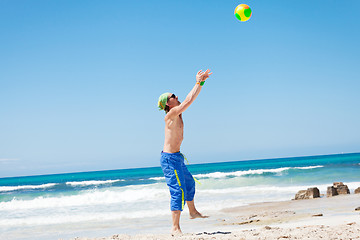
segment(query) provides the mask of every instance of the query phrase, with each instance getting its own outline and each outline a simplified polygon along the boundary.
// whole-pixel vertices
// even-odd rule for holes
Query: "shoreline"
[[[330,197],[324,197],[312,199],[279,201],[280,202],[268,202],[254,203],[244,206],[229,208],[203,214],[211,216],[207,219],[198,219],[190,220],[187,216],[188,212],[184,211],[181,218],[181,227],[184,234],[175,238],[178,239],[282,239],[322,238],[327,239],[360,239],[360,211],[355,211],[355,208],[360,207],[360,194],[349,194]],[[75,240],[88,240],[135,239],[176,239],[169,233],[150,233],[148,234],[114,234],[116,235],[93,238],[90,236],[72,238]],[[171,225],[169,220],[169,231]]]

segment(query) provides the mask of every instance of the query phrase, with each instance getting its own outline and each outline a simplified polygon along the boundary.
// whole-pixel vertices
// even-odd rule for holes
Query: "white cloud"
[[[0,158],[0,163],[3,162],[8,162],[17,161],[21,159],[13,158]]]

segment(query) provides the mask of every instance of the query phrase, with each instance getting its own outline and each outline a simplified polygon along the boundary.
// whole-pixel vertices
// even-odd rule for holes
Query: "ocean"
[[[131,234],[135,233],[168,232],[170,228],[170,211],[169,201],[170,195],[160,167],[143,168],[73,173],[6,178],[0,178],[0,239],[43,239],[74,238],[78,236],[105,236],[121,233]],[[340,181],[348,185],[351,193],[360,185],[360,152],[351,154],[344,154],[244,161],[223,162],[202,164],[189,164],[188,169],[202,184],[196,183],[196,189],[195,202],[198,209],[204,214],[225,208],[245,205],[258,202],[279,201],[292,199],[299,190],[306,189],[310,187],[318,187],[321,194],[326,194],[326,188],[334,182]]]

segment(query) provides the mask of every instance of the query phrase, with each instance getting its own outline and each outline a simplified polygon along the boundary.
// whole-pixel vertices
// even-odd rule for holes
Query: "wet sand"
[[[121,233],[110,236],[106,236],[99,238],[93,238],[90,236],[78,236],[76,240],[94,239],[98,240],[131,239],[230,239],[327,239],[360,239],[360,211],[355,211],[356,207],[360,207],[360,194],[352,194],[348,195],[343,195],[327,198],[325,197],[313,199],[257,203],[239,207],[225,209],[215,212],[203,213],[210,215],[210,218],[204,219],[189,219],[186,211],[183,212],[181,219],[181,224],[183,235],[174,237],[169,233],[159,233],[127,235]],[[169,231],[171,223],[169,219]]]

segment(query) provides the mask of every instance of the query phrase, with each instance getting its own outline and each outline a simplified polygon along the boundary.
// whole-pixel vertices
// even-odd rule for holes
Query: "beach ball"
[[[239,4],[235,9],[234,14],[238,20],[244,22],[250,19],[252,12],[249,6],[245,4]]]

